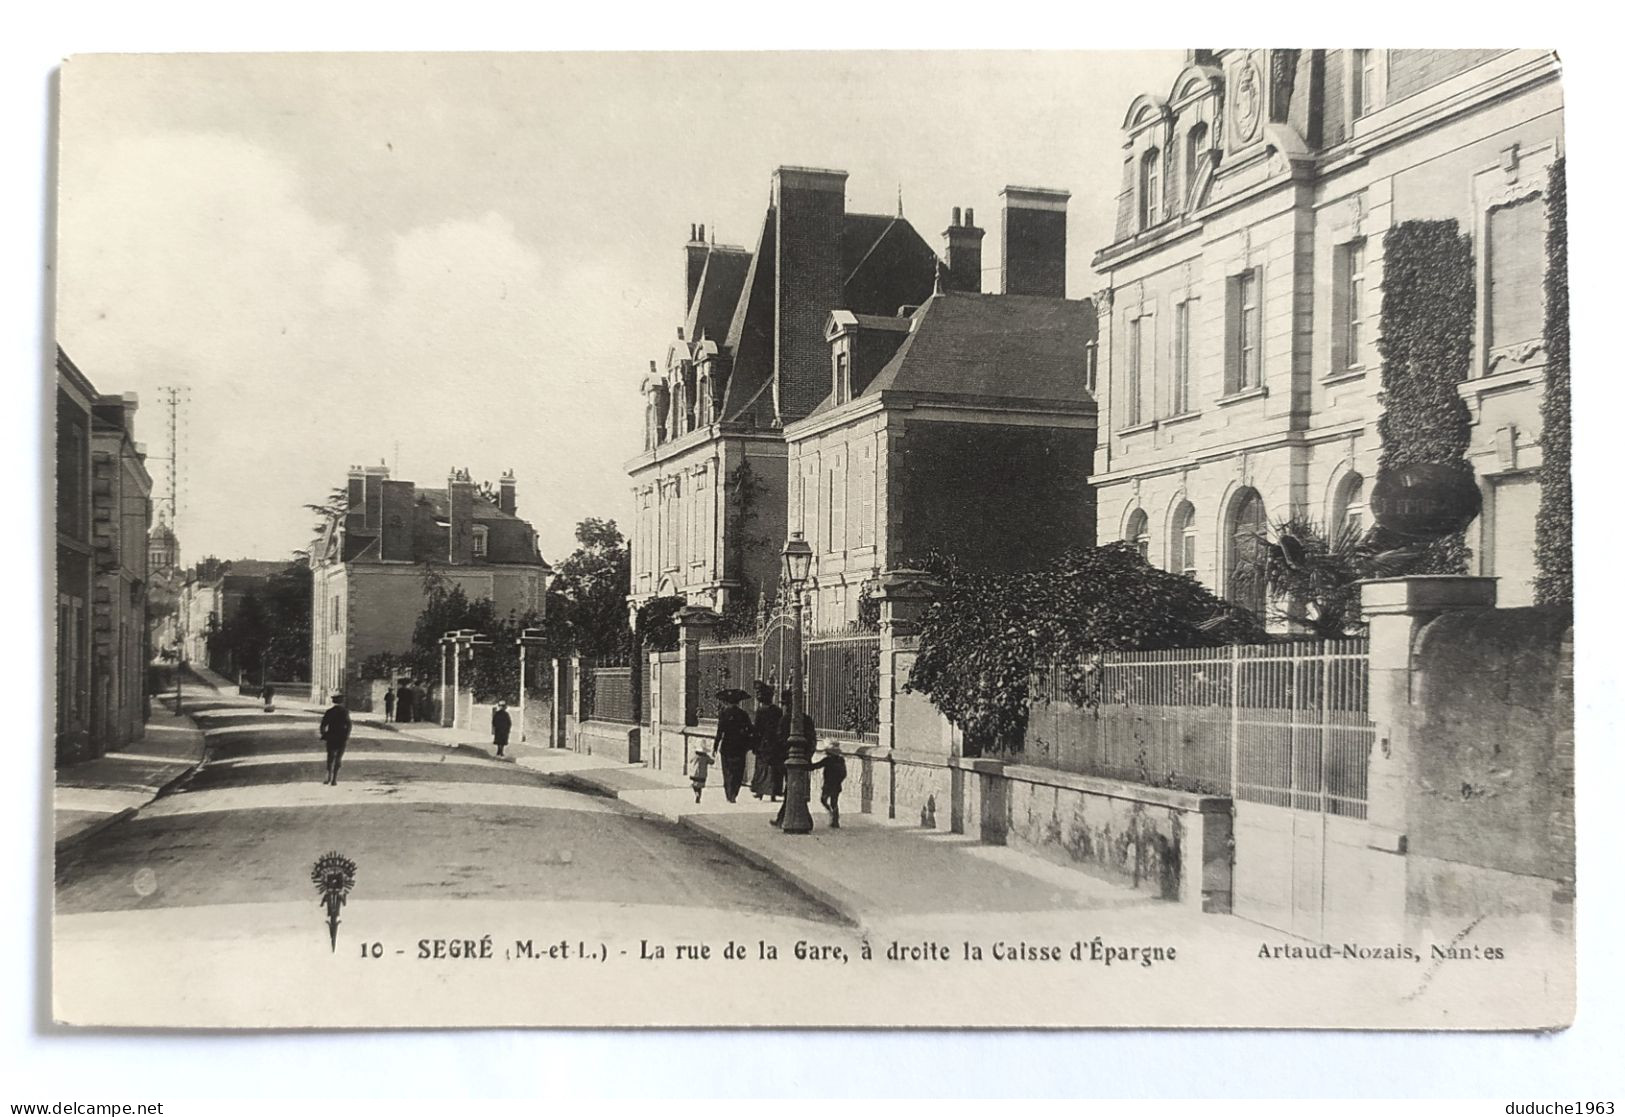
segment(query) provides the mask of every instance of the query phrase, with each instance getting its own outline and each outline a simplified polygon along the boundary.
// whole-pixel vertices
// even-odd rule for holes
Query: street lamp
[[[813,553],[801,532],[793,532],[782,551],[782,579],[791,596],[794,640],[791,677],[790,730],[785,770],[785,796],[782,831],[791,834],[811,833],[812,821],[809,809],[812,742],[804,734],[803,697],[802,592],[809,576]]]

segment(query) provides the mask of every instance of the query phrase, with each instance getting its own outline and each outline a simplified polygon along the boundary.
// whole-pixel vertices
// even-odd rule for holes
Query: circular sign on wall
[[[1481,512],[1482,498],[1478,487],[1471,475],[1452,467],[1436,463],[1411,463],[1380,472],[1369,498],[1369,507],[1377,525],[1401,537],[1418,540],[1429,540],[1451,535],[1467,527]]]

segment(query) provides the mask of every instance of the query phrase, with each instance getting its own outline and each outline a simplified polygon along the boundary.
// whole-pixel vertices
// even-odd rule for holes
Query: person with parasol
[[[716,697],[722,705],[718,713],[715,747],[723,772],[724,793],[728,802],[735,802],[740,787],[744,782],[746,759],[753,742],[752,726],[748,716],[738,704],[750,696],[738,687],[718,691]]]

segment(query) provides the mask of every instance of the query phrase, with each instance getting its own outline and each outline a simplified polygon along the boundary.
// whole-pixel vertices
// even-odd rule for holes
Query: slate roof
[[[429,505],[434,515],[441,519],[449,517],[449,497],[445,489],[417,489],[416,494],[418,503]],[[474,520],[498,520],[519,522],[529,524],[518,516],[507,513],[476,494],[472,503]]]
[[[888,391],[968,395],[1077,405],[1095,402],[1083,383],[1086,347],[1096,331],[1096,316],[1091,302],[1047,297],[949,292],[934,295],[914,314],[914,328],[906,341],[860,394],[860,399]]]
[[[712,245],[708,251],[702,274],[685,320],[685,338],[698,341],[702,336],[718,342],[726,338],[752,259],[752,254],[743,248]]]

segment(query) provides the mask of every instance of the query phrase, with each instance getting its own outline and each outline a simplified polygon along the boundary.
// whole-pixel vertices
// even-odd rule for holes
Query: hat
[[[832,752],[839,753],[841,750],[839,742],[831,740],[826,747],[827,752]]]
[[[729,688],[716,692],[716,697],[720,700],[726,702],[735,703],[749,699],[750,695],[744,690],[737,688]]]
[[[336,692],[330,696],[330,701],[337,703],[344,701],[346,696],[342,693]]]
[[[506,701],[499,701],[495,704],[497,709],[506,709]]]

